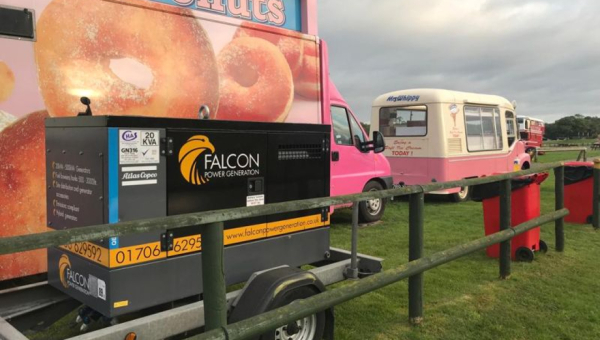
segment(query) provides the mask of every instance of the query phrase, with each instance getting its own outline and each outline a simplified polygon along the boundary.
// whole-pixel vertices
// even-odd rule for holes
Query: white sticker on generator
[[[98,279],[98,298],[103,299],[101,300],[106,300],[106,284],[104,280]]]
[[[119,130],[119,164],[158,164],[160,160],[159,130]]]
[[[264,205],[264,194],[259,195],[247,196],[247,207],[254,206]]]

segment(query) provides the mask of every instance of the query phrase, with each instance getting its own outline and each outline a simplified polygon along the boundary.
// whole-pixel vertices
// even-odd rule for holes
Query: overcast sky
[[[318,0],[319,34],[329,45],[330,73],[338,88],[360,120],[370,122],[370,106],[376,96],[390,91],[414,88],[438,88],[500,95],[517,102],[518,114],[536,117],[552,122],[561,117],[578,113],[600,117],[600,0],[322,0]]]

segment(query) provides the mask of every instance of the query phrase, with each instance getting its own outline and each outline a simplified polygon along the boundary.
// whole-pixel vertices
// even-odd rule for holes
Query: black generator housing
[[[47,221],[49,227],[58,230],[191,213],[329,196],[330,178],[330,127],[326,125],[266,123],[110,116],[82,116],[46,119],[47,179]],[[201,263],[202,251],[202,237],[199,225],[182,228],[116,237],[90,242],[82,242],[48,249],[48,280],[51,285],[108,317],[112,317],[202,293]],[[323,260],[329,250],[329,208],[323,208],[224,222],[225,274],[227,285],[246,281],[253,272],[282,265],[299,266]]]

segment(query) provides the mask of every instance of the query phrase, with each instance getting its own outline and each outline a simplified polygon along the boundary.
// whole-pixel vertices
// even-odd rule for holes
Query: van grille
[[[278,159],[283,161],[288,160],[300,160],[317,159],[321,159],[323,154],[323,146],[320,144],[299,144],[295,145],[279,145],[278,155]]]
[[[462,146],[461,139],[459,138],[448,138],[447,143],[448,141],[448,154],[458,154],[462,153]]]

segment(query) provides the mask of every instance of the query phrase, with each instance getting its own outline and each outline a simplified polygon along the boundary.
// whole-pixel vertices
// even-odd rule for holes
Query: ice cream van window
[[[423,136],[427,135],[427,110],[426,106],[419,106],[415,107],[388,107],[380,109],[379,128],[385,137],[402,137]]]
[[[467,139],[467,147],[470,152],[477,151],[495,150],[502,149],[503,145],[501,127],[501,120],[499,108],[485,107],[465,106],[465,116]]]

